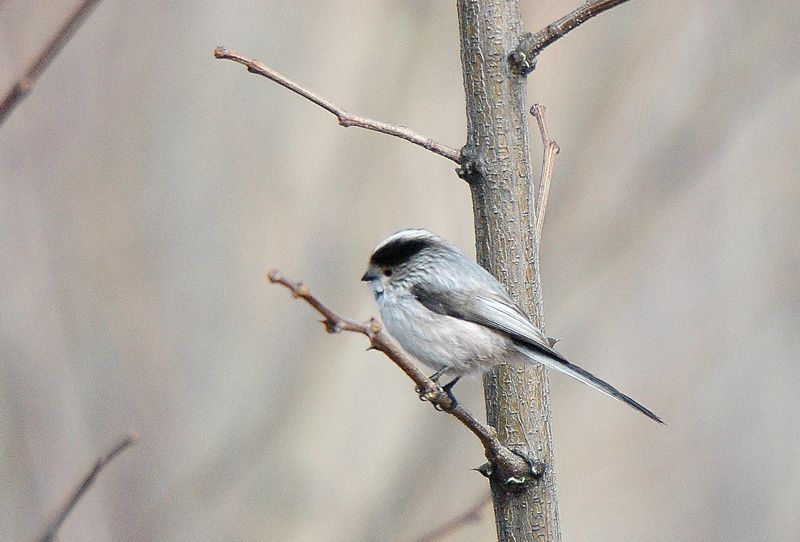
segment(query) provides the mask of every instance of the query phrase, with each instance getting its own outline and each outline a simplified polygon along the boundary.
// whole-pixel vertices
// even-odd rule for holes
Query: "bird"
[[[442,388],[452,397],[452,388],[462,376],[487,372],[505,360],[517,363],[537,363],[566,375],[626,404],[654,421],[663,424],[663,420],[649,409],[611,385],[571,362],[553,348],[553,344],[513,300],[498,280],[485,269],[467,257],[452,243],[424,229],[404,229],[389,236],[379,243],[370,255],[368,267],[361,280],[367,282],[377,304],[385,328],[409,354],[436,371],[431,377],[436,383],[443,374],[453,375],[454,379]]]

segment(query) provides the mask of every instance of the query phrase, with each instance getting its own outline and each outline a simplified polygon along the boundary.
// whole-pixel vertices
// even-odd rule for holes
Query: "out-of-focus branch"
[[[494,429],[481,423],[459,404],[455,403],[445,391],[419,369],[411,358],[374,318],[364,322],[341,316],[329,308],[313,295],[305,284],[291,280],[277,270],[271,270],[267,276],[270,281],[284,286],[292,292],[293,296],[305,301],[324,317],[322,322],[329,333],[348,331],[362,334],[369,337],[371,348],[382,352],[388,357],[415,382],[421,399],[429,401],[439,410],[450,414],[456,418],[478,437],[484,447],[485,455],[490,465],[478,469],[484,475],[496,477],[507,485],[522,485],[541,473],[542,465],[523,457],[501,444]]]
[[[39,76],[77,30],[100,0],[84,0],[72,13],[41,52],[33,63],[17,81],[0,103],[0,126],[12,110],[32,89]]]
[[[461,156],[459,151],[448,147],[432,139],[423,136],[405,127],[392,125],[366,118],[353,115],[289,79],[260,62],[246,57],[222,47],[214,49],[214,56],[218,59],[231,60],[245,66],[250,73],[260,75],[271,80],[316,104],[336,116],[339,124],[343,127],[354,126],[382,133],[403,139],[453,161],[461,165]]]
[[[550,139],[544,118],[545,112],[545,107],[541,104],[536,104],[531,107],[530,113],[536,118],[542,140],[543,152],[539,184],[537,195],[536,233],[538,242],[541,241],[544,220],[555,159],[556,155],[561,151],[555,140]]]
[[[99,474],[105,467],[109,463],[124,450],[138,441],[138,435],[134,433],[125,437],[106,453],[97,460],[94,466],[85,476],[62,507],[58,514],[50,524],[46,531],[38,540],[38,542],[50,542],[54,540],[60,527],[82,497],[91,486]]]
[[[628,0],[595,0],[586,2],[568,14],[534,34],[528,33],[524,34],[518,47],[509,56],[509,60],[517,71],[525,75],[535,70],[536,58],[541,52],[545,48],[585,22],[603,12],[623,3]]]
[[[482,511],[491,501],[491,495],[488,494],[475,503],[472,507],[457,517],[450,521],[433,529],[416,540],[415,542],[434,542],[442,539],[467,526],[467,525],[479,522],[482,516]]]

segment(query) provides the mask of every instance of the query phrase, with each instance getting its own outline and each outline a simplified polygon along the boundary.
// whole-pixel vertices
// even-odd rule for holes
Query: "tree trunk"
[[[524,31],[517,0],[458,0],[458,13],[467,114],[468,139],[463,152],[466,160],[462,173],[471,186],[476,234],[477,260],[504,284],[514,299],[528,312],[539,327],[543,329],[542,300],[538,266],[538,241],[535,237],[536,212],[529,144],[525,78],[511,71],[507,57],[517,46]],[[547,466],[543,477],[525,485],[521,491],[511,491],[493,476],[491,484],[499,541],[560,541],[558,508],[553,457],[547,375],[541,366],[509,366],[504,364],[484,377],[485,396],[488,422],[497,429],[500,440],[508,446],[526,449]]]

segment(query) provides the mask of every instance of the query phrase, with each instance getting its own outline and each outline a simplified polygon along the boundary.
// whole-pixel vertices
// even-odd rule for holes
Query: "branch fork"
[[[510,53],[508,60],[517,73],[526,76],[535,69],[537,56],[547,47],[588,20],[610,9],[627,1],[628,0],[595,0],[586,2],[568,14],[535,33],[527,33],[523,35],[517,48]]]
[[[322,322],[327,332],[332,333],[346,331],[364,334],[370,341],[370,349],[381,351],[415,382],[420,399],[430,402],[436,409],[452,415],[468,428],[482,443],[489,464],[477,469],[487,477],[494,477],[510,489],[521,487],[543,474],[543,464],[531,459],[529,451],[511,450],[501,443],[494,428],[482,424],[465,409],[451,398],[440,386],[419,369],[413,360],[383,328],[374,317],[365,322],[341,316],[319,300],[304,283],[289,279],[278,270],[273,270],[268,273],[268,280],[272,283],[281,285],[289,289],[294,298],[302,299],[323,316]]]

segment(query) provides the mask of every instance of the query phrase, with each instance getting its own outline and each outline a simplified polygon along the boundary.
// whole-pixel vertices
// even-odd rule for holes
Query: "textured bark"
[[[512,71],[507,59],[524,33],[517,0],[458,0],[458,12],[467,113],[468,139],[463,152],[465,159],[461,174],[471,185],[476,233],[477,260],[506,286],[513,297],[533,318],[536,324],[543,328],[542,301],[538,267],[538,241],[535,237],[535,210],[524,77]],[[488,422],[497,429],[501,441],[508,446],[527,449],[548,467],[544,476],[513,492],[495,476],[491,482],[499,541],[560,541],[550,421],[550,410],[547,377],[542,367],[503,365],[483,378]]]

